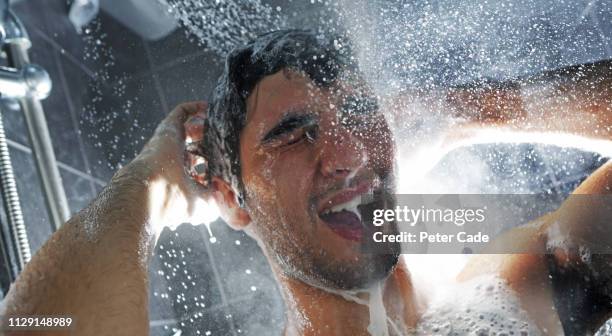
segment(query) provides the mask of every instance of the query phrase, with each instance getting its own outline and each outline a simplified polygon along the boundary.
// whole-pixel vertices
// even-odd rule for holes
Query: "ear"
[[[250,224],[251,219],[246,210],[239,206],[236,199],[236,195],[231,185],[222,179],[217,177],[212,177],[213,197],[215,200],[221,213],[221,217],[235,230],[243,230]]]

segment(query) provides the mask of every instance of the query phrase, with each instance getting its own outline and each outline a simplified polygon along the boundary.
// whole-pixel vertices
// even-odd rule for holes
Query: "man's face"
[[[338,289],[365,288],[387,276],[397,262],[398,255],[364,253],[361,248],[374,231],[374,226],[361,219],[370,207],[383,205],[385,197],[375,197],[377,202],[366,205],[361,204],[361,196],[367,194],[392,194],[393,145],[390,130],[378,107],[375,96],[362,84],[339,82],[327,88],[318,87],[307,77],[288,70],[283,70],[260,81],[247,100],[247,121],[240,137],[240,156],[243,182],[245,187],[247,210],[252,220],[253,231],[262,244],[268,256],[284,274],[312,285]]]

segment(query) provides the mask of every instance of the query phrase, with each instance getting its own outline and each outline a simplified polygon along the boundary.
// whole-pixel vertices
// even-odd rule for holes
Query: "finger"
[[[190,102],[184,103],[179,105],[179,108],[185,112],[183,113],[187,116],[193,115],[197,113],[203,113],[206,111],[207,107],[207,103],[204,101],[192,101],[194,102]]]
[[[199,112],[204,113],[207,107],[207,103],[204,101],[196,101],[192,102],[183,103],[174,108],[172,112],[167,116],[166,120],[176,125],[181,125],[191,116]]]
[[[185,124],[185,128],[186,140],[188,142],[198,142],[202,140],[204,135],[204,118],[201,113],[197,113],[189,118]]]
[[[186,175],[185,175],[187,187],[193,191],[189,194],[195,195],[202,196],[204,191],[208,191],[207,167],[205,159],[200,155],[195,154],[187,151],[185,154],[185,169]]]
[[[156,134],[163,137],[176,137],[178,141],[184,141],[186,135],[184,125],[185,121],[191,116],[199,112],[203,114],[207,106],[206,102],[202,101],[197,101],[195,102],[190,102],[181,104],[171,111],[167,117],[162,121],[156,130]]]
[[[202,156],[187,152],[185,156],[185,165],[187,169],[188,174],[198,182],[203,184],[205,182],[207,174],[207,167],[205,159]]]
[[[205,111],[207,107],[207,103],[204,101],[194,101],[190,102],[187,102],[179,104],[175,109],[175,110],[179,110],[182,114],[187,116],[192,115],[196,113]]]

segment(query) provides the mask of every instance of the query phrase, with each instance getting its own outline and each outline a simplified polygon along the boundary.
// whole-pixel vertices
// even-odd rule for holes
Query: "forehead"
[[[255,87],[249,96],[246,102],[246,124],[260,123],[280,118],[287,110],[300,108],[309,103],[313,102],[315,91],[319,91],[313,83],[307,77],[297,73],[285,70],[282,70],[274,74],[264,77]]]
[[[367,87],[361,78],[351,76],[351,79],[347,81],[340,81],[327,88],[322,88],[318,86],[307,76],[291,70],[283,69],[274,74],[264,77],[255,87],[247,99],[246,104],[246,127],[250,124],[258,124],[263,125],[279,119],[287,112],[294,110],[298,110],[325,102],[327,102],[331,99],[337,99],[352,92],[358,91],[369,92]]]

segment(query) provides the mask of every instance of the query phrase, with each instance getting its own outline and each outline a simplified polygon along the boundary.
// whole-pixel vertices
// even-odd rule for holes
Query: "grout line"
[[[67,104],[73,129],[75,130],[76,134],[79,152],[84,164],[85,172],[91,175],[91,167],[85,151],[85,147],[81,137],[82,133],[79,127],[77,115],[73,101],[72,93],[68,85],[63,66],[60,57],[59,52],[55,51],[53,53],[55,62],[59,72],[60,80],[64,93],[64,98]],[[89,180],[91,195],[91,197],[95,197],[97,194],[95,186],[92,180]]]
[[[106,186],[107,183],[100,179],[92,176],[77,169],[62,162],[57,162],[58,167],[59,167],[71,173],[83,178],[88,179],[91,183],[96,184],[102,187]],[[97,196],[98,192],[94,190],[94,192],[93,197]]]
[[[222,304],[223,306],[227,306],[228,302],[224,287],[220,277],[216,262],[215,262],[212,249],[208,240],[200,228],[200,232],[204,239],[204,243],[209,259],[213,272],[214,277],[221,296]],[[236,333],[234,323],[233,316],[230,316],[230,326],[232,335],[236,336]]]
[[[154,72],[150,69],[146,69],[148,70],[132,73],[125,73],[120,77],[113,81],[101,83],[105,88],[112,88],[116,86],[120,80],[124,84],[128,84],[140,79],[141,79],[149,75],[154,76]]]
[[[214,55],[210,53],[212,52],[202,50],[183,56],[179,57],[158,66],[157,65],[155,70],[158,72],[161,71],[180,65],[193,60],[201,56],[209,55],[214,57]]]
[[[165,114],[169,113],[169,107],[163,90],[160,82],[158,73],[156,71],[154,64],[153,59],[150,48],[148,42],[143,39],[142,40],[146,57],[148,61],[156,91],[160,99],[161,104],[163,109],[162,113]]]
[[[229,304],[239,303],[248,300],[252,300],[253,295],[243,295],[230,300],[225,304],[217,304],[210,307],[200,308],[178,318],[174,318],[155,320],[149,322],[149,325],[154,327],[161,326],[169,324],[177,324],[183,321],[185,321],[191,318],[193,314],[202,313],[207,313],[214,312],[221,309],[225,308],[229,308]]]
[[[178,320],[173,318],[169,319],[154,320],[149,322],[149,327],[158,327],[166,325],[174,324],[174,325],[178,324]]]
[[[153,75],[158,73],[172,68],[194,60],[198,57],[210,54],[210,52],[204,51],[199,51],[183,56],[182,56],[167,62],[160,65],[156,65],[154,70],[149,68],[149,70],[131,74],[128,75],[126,81],[128,82],[142,78],[148,75]],[[116,84],[117,81],[104,84],[108,86],[112,86]],[[151,65],[155,62],[151,60]]]
[[[95,72],[90,69],[81,63],[79,61],[76,57],[69,52],[62,46],[53,39],[48,36],[41,30],[35,27],[31,30],[47,42],[69,61],[70,61],[82,70],[86,74],[92,79],[96,79]]]
[[[67,164],[59,161],[57,161],[57,166],[69,172],[78,176],[89,180],[103,187],[106,186],[107,183],[100,179],[90,175]],[[25,145],[10,139],[7,140],[8,145],[13,148],[29,154],[33,154],[31,149]]]

